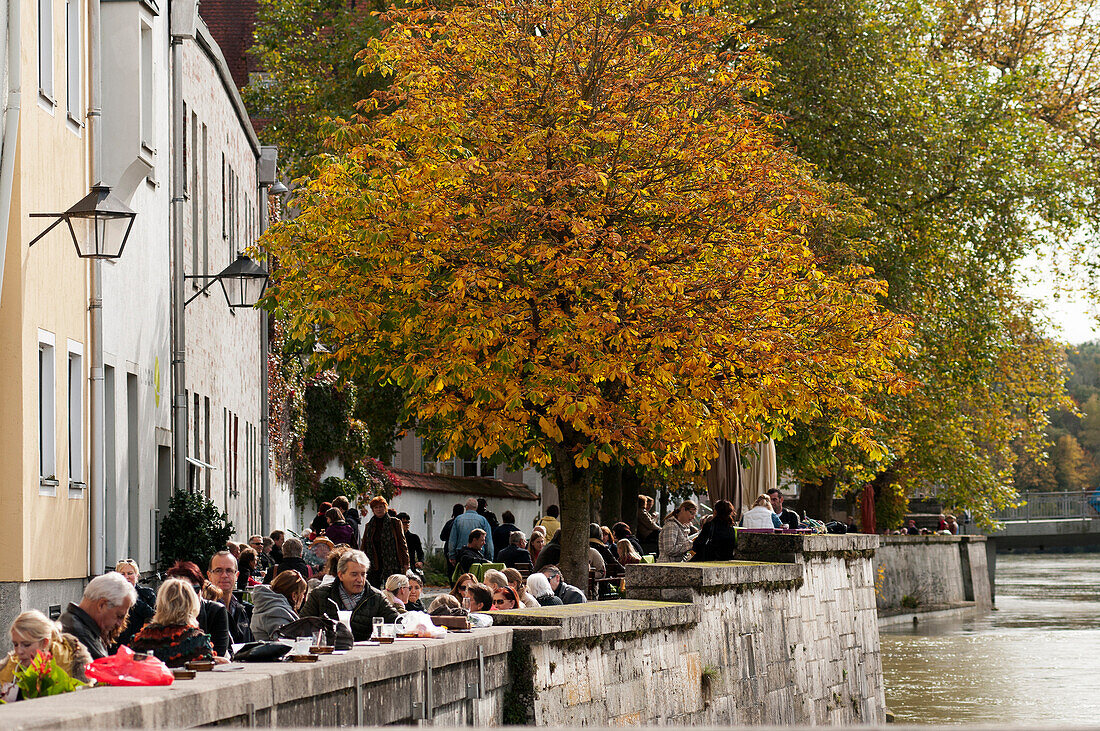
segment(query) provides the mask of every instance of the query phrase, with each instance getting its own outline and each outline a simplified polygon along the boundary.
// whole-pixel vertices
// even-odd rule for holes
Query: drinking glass
[[[373,628],[372,639],[379,640],[382,634],[382,630],[384,623],[384,619],[381,617],[373,617]]]
[[[388,623],[384,623],[381,627],[381,633],[379,637],[380,643],[389,644],[394,642],[396,637],[396,624]]]

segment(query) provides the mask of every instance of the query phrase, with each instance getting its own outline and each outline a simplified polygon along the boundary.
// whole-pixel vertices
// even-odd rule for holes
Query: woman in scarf
[[[364,528],[361,549],[367,556],[370,562],[368,581],[377,588],[381,589],[386,578],[395,574],[403,575],[410,569],[410,560],[402,523],[388,514],[388,504],[385,498],[376,495],[369,503],[373,516]]]

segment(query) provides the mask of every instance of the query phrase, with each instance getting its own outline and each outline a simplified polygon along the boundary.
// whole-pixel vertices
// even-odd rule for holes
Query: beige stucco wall
[[[63,211],[87,193],[89,185],[87,166],[86,129],[70,122],[66,114],[64,53],[54,53],[54,86],[57,105],[52,105],[38,94],[36,2],[25,0],[22,4],[22,103],[17,164],[0,315],[0,346],[7,355],[0,360],[1,422],[6,432],[0,459],[0,489],[5,495],[5,509],[0,512],[0,580],[60,579],[86,575],[88,558],[88,490],[77,499],[69,498],[67,438],[68,422],[67,345],[70,340],[83,346],[82,368],[83,415],[88,413],[86,314],[89,264],[77,257],[67,234],[60,226],[30,250],[26,244],[49,223],[49,219],[31,219],[30,213]],[[41,496],[38,469],[38,329],[54,334],[56,475],[59,481],[55,496]],[[64,3],[54,2],[54,48],[64,50]],[[84,478],[87,482],[88,428],[84,428]]]

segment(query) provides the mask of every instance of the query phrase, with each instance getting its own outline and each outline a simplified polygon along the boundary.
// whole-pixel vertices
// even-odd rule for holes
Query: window
[[[81,107],[82,103],[81,94],[81,15],[80,0],[66,0],[66,102],[68,115],[71,120],[79,124],[82,120]]]
[[[191,131],[190,148],[195,159],[191,163],[192,241],[192,272],[197,275],[206,271],[200,271],[200,249],[203,244],[202,230],[200,218],[202,214],[200,202],[200,169],[201,149],[199,145],[200,137],[200,132],[196,114],[192,111],[191,118]],[[203,279],[192,279],[194,289],[199,288],[206,283]],[[185,145],[188,138],[186,132],[184,133]],[[187,155],[185,150],[184,158],[186,162]],[[184,179],[188,179],[185,171]]]
[[[55,384],[54,337],[52,333],[39,330],[38,376],[39,468],[41,494],[55,495],[58,482],[56,477]]]
[[[54,104],[53,55],[53,0],[38,0],[38,67],[39,91],[42,96],[52,104]]]
[[[82,345],[70,340],[68,344],[67,378],[68,388],[68,406],[67,410],[69,497],[83,497],[85,484],[83,472],[84,446],[83,390]]]
[[[143,21],[140,27],[140,77],[141,141],[142,147],[150,154],[155,154],[153,91],[153,49],[152,28]]]
[[[209,397],[204,397],[203,445],[204,451],[204,457],[202,457],[208,466],[205,476],[205,493],[208,500],[211,496],[211,469],[210,464],[212,466],[210,442],[211,438],[210,419],[210,401]]]
[[[208,133],[207,124],[202,124],[201,171],[201,198],[199,205],[201,210],[202,220],[201,240],[202,244],[202,260],[201,273],[209,276],[209,208],[208,204],[209,198],[209,184],[208,161],[209,157],[208,146]]]

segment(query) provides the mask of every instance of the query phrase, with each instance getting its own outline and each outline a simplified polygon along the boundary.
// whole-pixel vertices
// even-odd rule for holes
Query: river
[[[917,627],[905,625],[884,628],[880,632],[887,701],[899,724],[1096,724],[1100,718],[1100,698],[1095,681],[1100,675],[1100,554],[1035,554],[997,556],[996,611],[976,617],[922,621]]]

